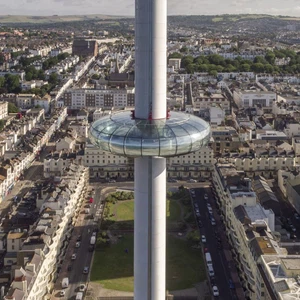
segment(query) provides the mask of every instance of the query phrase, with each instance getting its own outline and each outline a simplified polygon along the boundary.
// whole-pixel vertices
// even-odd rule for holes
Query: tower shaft
[[[135,158],[135,182],[134,186],[135,196],[134,219],[134,300],[165,300],[166,286],[165,287],[166,263],[166,159],[161,157],[143,157],[139,158]]]
[[[167,0],[135,0],[135,64],[135,117],[141,119],[149,119],[150,114],[152,119],[162,119],[166,118],[166,60],[167,34]]]

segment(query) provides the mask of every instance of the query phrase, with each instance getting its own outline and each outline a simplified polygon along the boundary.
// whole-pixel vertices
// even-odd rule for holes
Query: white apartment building
[[[235,89],[233,92],[233,98],[238,107],[243,108],[254,107],[257,105],[259,105],[263,107],[272,107],[273,103],[273,101],[276,101],[277,96],[275,92],[273,92],[246,90],[247,91]]]
[[[133,159],[115,155],[103,151],[91,145],[87,145],[84,150],[84,154],[72,152],[61,152],[48,155],[44,161],[44,176],[46,177],[55,176],[55,174],[59,174],[69,165],[71,161],[75,161],[79,164],[82,164],[90,169],[90,177],[102,179],[109,178],[133,178],[133,169],[134,171]],[[194,178],[198,179],[201,177],[208,178],[212,170],[213,156],[213,151],[208,147],[203,147],[200,151],[183,156],[168,158],[167,161],[168,178]]]
[[[300,255],[273,255],[265,254],[260,256],[258,263],[258,268],[260,273],[261,281],[261,285],[265,289],[260,293],[263,293],[264,299],[288,300],[300,298]]]
[[[71,229],[70,222],[75,214],[80,208],[80,202],[84,197],[84,193],[88,178],[88,172],[87,168],[78,165],[72,164],[65,172],[64,176],[62,176],[62,184],[58,185],[55,192],[47,195],[41,209],[41,216],[40,218],[29,233],[29,237],[24,242],[22,246],[22,251],[33,251],[33,243],[41,243],[43,240],[44,246],[38,248],[42,249],[41,258],[35,270],[31,273],[30,284],[17,285],[18,277],[13,281],[5,299],[11,299],[10,297],[19,289],[19,295],[23,295],[17,300],[42,300],[44,296],[51,291],[55,272],[59,264],[63,259],[63,252],[62,248],[66,248],[67,243],[64,242],[71,236]],[[48,236],[42,234],[52,227],[56,229]],[[22,267],[18,270],[23,271]],[[26,279],[27,275],[23,274]]]
[[[134,88],[116,89],[110,89],[106,87],[102,89],[70,89],[65,92],[63,97],[64,105],[65,106],[72,109],[80,109],[84,108],[89,109],[102,108],[109,109],[113,107],[118,108],[130,107],[134,107],[134,94],[135,90]]]
[[[83,137],[87,138],[88,137],[88,133],[89,125],[87,120],[83,120],[81,121],[71,121],[68,126],[69,128],[74,130],[77,134],[77,136]]]
[[[33,100],[35,96],[34,94],[18,94],[16,97],[16,103],[17,107],[22,108],[31,108],[33,103]]]
[[[170,58],[168,61],[168,66],[173,67],[174,67],[174,70],[179,70],[181,66],[181,59],[179,58]]]
[[[225,121],[225,109],[219,106],[215,105],[216,106],[211,106],[209,109],[210,121],[210,125],[213,126],[217,126],[223,124],[221,123]]]
[[[267,297],[258,266],[257,261],[262,254],[270,254],[274,255],[287,253],[285,249],[280,248],[272,234],[275,229],[275,216],[273,211],[265,209],[257,203],[256,196],[251,187],[251,180],[246,177],[244,171],[238,171],[232,164],[217,164],[214,166],[213,179],[213,186],[214,192],[221,210],[222,217],[226,226],[226,233],[233,248],[233,253],[240,278],[246,296],[253,300],[261,300],[274,299]]]
[[[0,120],[6,118],[8,115],[8,102],[0,102]]]

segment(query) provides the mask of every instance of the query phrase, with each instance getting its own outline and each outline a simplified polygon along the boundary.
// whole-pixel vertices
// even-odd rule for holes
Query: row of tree
[[[245,72],[264,73],[277,74],[281,73],[296,74],[300,73],[300,52],[297,53],[292,50],[285,49],[281,50],[267,51],[266,56],[257,56],[253,61],[239,57],[232,59],[227,59],[217,54],[203,55],[196,57],[189,55],[184,56],[180,53],[174,53],[169,56],[169,58],[182,58],[181,67],[185,69],[186,72],[191,74],[195,72],[207,72],[212,75],[217,75],[218,72]],[[276,58],[290,58],[289,64],[280,66],[275,65]]]

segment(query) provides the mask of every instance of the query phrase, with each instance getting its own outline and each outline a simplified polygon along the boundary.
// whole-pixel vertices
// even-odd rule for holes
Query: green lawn
[[[95,251],[94,259],[91,274],[91,281],[100,283],[104,288],[125,291],[133,291],[133,235],[126,235],[116,244],[111,245]],[[167,236],[167,290],[173,290],[189,288],[195,283],[205,280],[205,270],[201,251],[192,249],[187,242],[170,235]],[[124,252],[128,248],[128,254]]]
[[[168,198],[166,206],[167,216],[167,221],[174,222],[181,221],[181,208],[179,202],[175,200],[169,200]]]
[[[110,204],[110,212],[114,214],[114,216],[111,216],[110,219],[117,222],[128,221],[132,221],[134,218],[134,200],[129,200],[125,201],[119,201],[115,204]],[[173,222],[182,220],[181,219],[181,209],[180,205],[177,200],[167,200],[166,208],[167,214],[167,221]]]
[[[129,200],[125,201],[119,201],[114,205],[112,206],[111,211],[116,215],[111,218],[111,219],[115,221],[130,221],[134,219],[134,201],[132,200]]]

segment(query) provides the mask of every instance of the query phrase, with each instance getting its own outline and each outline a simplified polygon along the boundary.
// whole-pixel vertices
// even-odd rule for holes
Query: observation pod
[[[94,122],[90,127],[89,136],[92,143],[104,151],[117,155],[129,157],[139,157],[152,156],[169,157],[182,155],[197,151],[208,142],[210,135],[210,128],[207,122],[193,115],[176,112],[170,112],[170,118],[166,119],[152,120],[132,119],[129,112],[121,112],[104,117]]]

